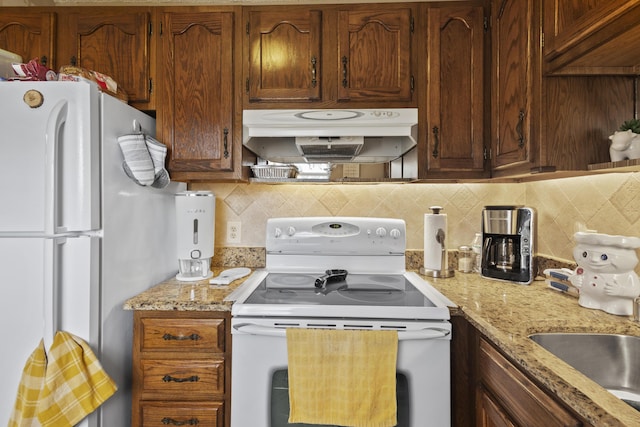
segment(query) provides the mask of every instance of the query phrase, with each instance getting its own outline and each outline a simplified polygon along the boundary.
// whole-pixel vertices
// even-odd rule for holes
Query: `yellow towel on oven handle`
[[[389,427],[397,425],[396,374],[398,336],[396,331],[303,329],[287,328],[287,342],[290,410],[288,423],[325,424],[358,427]]]
[[[33,422],[33,414],[37,416],[38,421],[45,427],[72,426],[76,424],[97,408],[118,390],[116,385],[103,369],[89,345],[79,338],[66,332],[57,332],[43,365],[44,346],[42,342],[29,359],[22,378],[10,426],[21,426],[39,425]]]

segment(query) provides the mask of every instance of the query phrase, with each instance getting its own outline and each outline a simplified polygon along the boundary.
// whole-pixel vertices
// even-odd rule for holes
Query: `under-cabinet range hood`
[[[243,145],[265,160],[282,163],[381,163],[397,159],[414,147],[417,141],[418,116],[416,108],[404,108],[400,109],[321,109],[299,110],[243,110]]]

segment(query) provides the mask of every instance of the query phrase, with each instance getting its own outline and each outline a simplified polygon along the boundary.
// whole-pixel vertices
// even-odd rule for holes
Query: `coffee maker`
[[[529,284],[533,281],[535,274],[533,262],[535,235],[535,213],[532,208],[517,206],[485,206],[482,212],[482,238],[481,275],[486,278],[525,284]]]
[[[184,191],[176,194],[177,248],[179,271],[176,277],[179,281],[194,281],[203,280],[211,277],[212,273],[210,269],[211,259],[214,253],[214,227],[215,197],[213,193],[208,191]]]

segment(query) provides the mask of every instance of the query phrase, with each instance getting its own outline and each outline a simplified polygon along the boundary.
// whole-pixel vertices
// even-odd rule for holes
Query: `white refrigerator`
[[[140,186],[126,176],[122,168],[123,157],[117,142],[117,136],[139,132],[155,135],[155,120],[111,96],[100,93],[94,84],[70,82],[0,82],[0,341],[2,345],[0,356],[3,378],[0,384],[0,426],[8,422],[25,362],[43,337],[48,351],[55,330],[62,330],[77,335],[90,345],[106,371],[118,385],[118,391],[80,425],[95,427],[129,426],[131,411],[131,373],[132,313],[122,309],[123,301],[177,273],[174,194],[185,189],[184,184],[172,183],[164,189]]]

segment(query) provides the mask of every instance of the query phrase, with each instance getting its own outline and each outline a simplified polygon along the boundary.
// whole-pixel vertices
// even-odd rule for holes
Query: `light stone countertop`
[[[640,413],[593,382],[529,339],[530,334],[538,332],[577,332],[626,334],[640,336],[640,326],[627,317],[611,315],[604,312],[580,307],[576,298],[547,288],[544,281],[536,281],[528,286],[483,279],[475,274],[464,274],[456,271],[455,277],[444,279],[424,278],[459,306],[452,309],[452,315],[462,315],[526,372],[553,393],[568,406],[595,426],[640,426]],[[126,301],[124,308],[129,310],[230,311],[231,303],[223,301],[224,297],[241,284],[246,278],[235,281],[228,286],[212,286],[206,281],[187,283],[172,279],[164,282]],[[219,274],[224,268],[217,268],[213,275]]]

